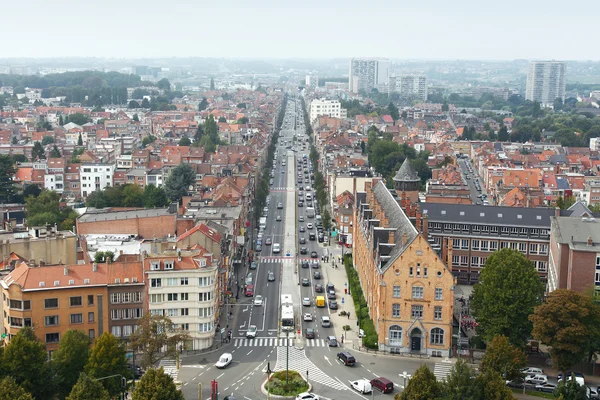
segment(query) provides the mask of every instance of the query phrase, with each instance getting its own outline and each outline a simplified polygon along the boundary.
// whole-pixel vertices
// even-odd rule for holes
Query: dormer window
[[[173,270],[174,268],[174,261],[172,260],[165,260],[164,263],[164,269],[167,270]]]
[[[155,271],[161,270],[160,269],[160,262],[158,261],[151,261],[150,266],[150,270]]]

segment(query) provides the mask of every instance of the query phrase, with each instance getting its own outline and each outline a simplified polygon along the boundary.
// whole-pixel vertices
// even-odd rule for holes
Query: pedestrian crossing
[[[269,190],[272,192],[279,192],[292,191],[296,191],[296,188],[294,187],[273,187]]]
[[[287,257],[278,257],[266,256],[262,256],[260,262],[260,263],[269,264],[278,263],[293,264],[297,261],[301,263],[303,261],[307,261],[311,264],[319,264],[319,259],[307,258],[306,257],[297,259],[293,256]]]
[[[236,338],[233,343],[235,347],[279,347],[294,346],[296,339],[276,338],[257,338],[252,339],[242,338]],[[328,347],[328,342],[324,339],[304,339],[304,347]]]
[[[179,371],[177,368],[176,361],[174,360],[168,359],[164,359],[159,361],[159,368],[161,367],[163,368],[165,373],[172,377],[174,381],[178,381],[178,375]]]
[[[286,365],[289,358],[289,369],[301,372],[307,371],[309,380],[312,385],[316,383],[338,390],[348,390],[348,387],[342,383],[332,378],[317,367],[308,359],[304,351],[297,349],[294,347],[277,347],[277,360],[274,371],[281,371],[286,369]]]
[[[434,368],[434,374],[437,380],[439,381],[446,380],[447,376],[449,376],[454,365],[452,362],[442,362],[440,363],[435,363]]]

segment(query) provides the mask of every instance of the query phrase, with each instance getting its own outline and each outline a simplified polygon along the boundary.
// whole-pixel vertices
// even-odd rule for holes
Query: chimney
[[[92,266],[93,267],[92,270],[93,272],[97,272],[98,265],[95,261]]]
[[[594,242],[593,244],[593,240],[591,236],[589,236],[587,240],[587,245],[589,246],[593,246]]]
[[[415,217],[416,227],[417,231],[421,233],[423,232],[422,225],[422,220],[420,208],[419,206],[415,204]]]
[[[561,213],[561,211],[559,207],[555,207],[555,217],[559,217]]]
[[[402,246],[405,246],[407,242],[407,234],[405,233],[403,233],[402,238]]]
[[[447,266],[450,271],[452,271],[452,258],[453,256],[452,239],[447,239],[448,256],[447,261]]]
[[[69,274],[69,269],[68,265],[65,265],[64,268],[64,276],[68,276]]]
[[[395,231],[393,230],[389,230],[388,243],[393,244],[395,243]]]
[[[425,214],[425,215],[423,218],[422,224],[423,234],[425,238],[428,238],[428,214]],[[420,207],[419,210],[420,212]]]

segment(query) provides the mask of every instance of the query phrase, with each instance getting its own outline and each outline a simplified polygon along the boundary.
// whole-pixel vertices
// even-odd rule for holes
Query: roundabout
[[[295,398],[298,394],[310,391],[312,386],[306,380],[299,372],[292,370],[283,370],[271,373],[268,370],[268,379],[261,385],[261,392],[270,398],[281,399]]]

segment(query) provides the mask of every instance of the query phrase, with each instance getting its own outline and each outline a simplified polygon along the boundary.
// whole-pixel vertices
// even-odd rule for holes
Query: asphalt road
[[[462,159],[458,159],[458,163],[460,167],[462,175],[469,188],[470,192],[470,196],[473,204],[482,203],[482,199],[478,197],[481,194],[486,194],[485,189],[483,182],[477,174],[477,170],[473,168],[473,174],[469,173],[467,163],[470,161]],[[482,192],[477,191],[475,183],[478,179]],[[467,175],[469,175],[470,179],[466,179]],[[492,200],[488,198],[488,202]]]

